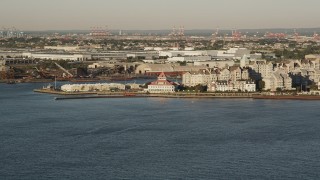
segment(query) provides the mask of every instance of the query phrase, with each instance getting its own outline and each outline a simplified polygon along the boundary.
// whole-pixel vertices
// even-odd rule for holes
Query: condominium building
[[[284,90],[291,90],[292,88],[292,78],[286,73],[281,72],[277,71],[275,72],[274,72],[268,77],[266,77],[262,79],[265,83],[264,91],[265,90],[267,90],[276,91],[278,88]]]
[[[207,70],[202,70],[204,71],[190,72],[184,73],[182,77],[182,84],[185,86],[190,86],[188,87],[199,85],[207,85],[213,81],[217,80],[217,74],[213,71],[214,72],[210,72]]]

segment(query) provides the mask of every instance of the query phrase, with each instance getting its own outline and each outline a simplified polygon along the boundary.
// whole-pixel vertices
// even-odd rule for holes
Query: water
[[[54,101],[54,95],[32,93],[32,89],[42,87],[44,84],[18,84],[12,85],[0,84],[0,179],[320,179],[320,124],[319,101],[286,101],[235,99],[93,99]]]

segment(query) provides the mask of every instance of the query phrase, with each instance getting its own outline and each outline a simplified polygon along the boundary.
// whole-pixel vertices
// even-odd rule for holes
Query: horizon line
[[[266,28],[199,28],[185,29],[185,31],[204,30],[217,30],[215,29],[224,30],[266,30],[271,29],[269,30],[276,29],[293,29],[291,30],[298,29],[320,29],[320,27],[289,27],[291,28],[285,27],[270,27]],[[91,31],[91,29],[41,29],[25,30],[21,29],[20,31],[44,31],[42,32],[49,31]],[[117,28],[119,29],[109,29],[109,31],[120,31],[118,30],[127,31],[165,31],[172,30],[171,28],[167,29],[123,29]]]

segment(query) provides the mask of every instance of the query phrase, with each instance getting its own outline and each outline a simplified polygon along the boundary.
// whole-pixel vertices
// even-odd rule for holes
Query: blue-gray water
[[[0,179],[158,179],[320,179],[320,124],[319,101],[285,101],[237,99],[103,99],[94,99],[55,101],[51,95],[33,93],[32,89],[43,86],[40,84],[18,84],[12,85],[0,84]]]

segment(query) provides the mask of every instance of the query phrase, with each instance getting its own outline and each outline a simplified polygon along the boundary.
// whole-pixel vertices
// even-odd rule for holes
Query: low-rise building
[[[23,57],[38,59],[49,60],[63,60],[78,61],[82,61],[91,60],[91,55],[85,54],[77,54],[59,53],[52,54],[48,53],[33,53],[27,52],[29,53],[23,53]]]
[[[250,57],[250,50],[249,50],[245,48],[235,47],[227,50],[213,50],[207,51],[207,54],[211,56],[213,60],[214,59],[220,60],[231,59],[237,59],[239,60],[245,55],[249,57]]]
[[[164,64],[165,62],[165,60],[157,59],[155,60],[151,59],[147,59],[145,60],[141,60],[145,63],[156,64]]]
[[[168,58],[174,57],[191,56],[206,56],[208,55],[207,51],[180,51],[175,50],[171,51],[160,51],[159,54],[160,57],[170,57]]]
[[[185,56],[181,57],[172,57],[167,59],[167,62],[171,63],[184,62],[190,62],[205,61],[210,61],[211,59],[211,57],[209,56]]]
[[[79,50],[79,46],[44,46],[44,49],[56,50],[71,51],[75,51]]]
[[[233,81],[228,81],[222,80],[224,81],[214,81],[208,85],[208,91],[211,92],[249,92],[255,92],[256,90],[256,85],[253,81],[245,80]]]
[[[212,61],[198,62],[194,62],[194,65],[197,66],[207,66],[209,68],[221,68],[221,69],[226,67],[233,66],[235,65],[235,61],[231,60],[221,60],[219,61]]]
[[[104,60],[117,59],[124,60],[128,58],[148,59],[158,58],[159,57],[159,53],[156,51],[103,51],[101,52],[97,52],[91,53],[92,57],[92,59],[97,60]]]
[[[207,91],[210,92],[228,92],[233,90],[233,88],[232,84],[227,81],[223,80],[224,81],[214,81],[209,84]]]
[[[154,64],[144,63],[146,64],[142,64],[136,67],[135,72],[135,74],[159,74],[162,72],[166,73],[167,74],[172,74],[181,75],[186,72],[193,71],[197,71],[202,70],[207,68],[204,66],[181,66],[178,64]]]
[[[99,91],[103,91],[120,90],[125,90],[125,86],[124,84],[114,83],[98,83],[96,84],[66,84],[61,86],[61,90],[67,92],[82,92]]]

